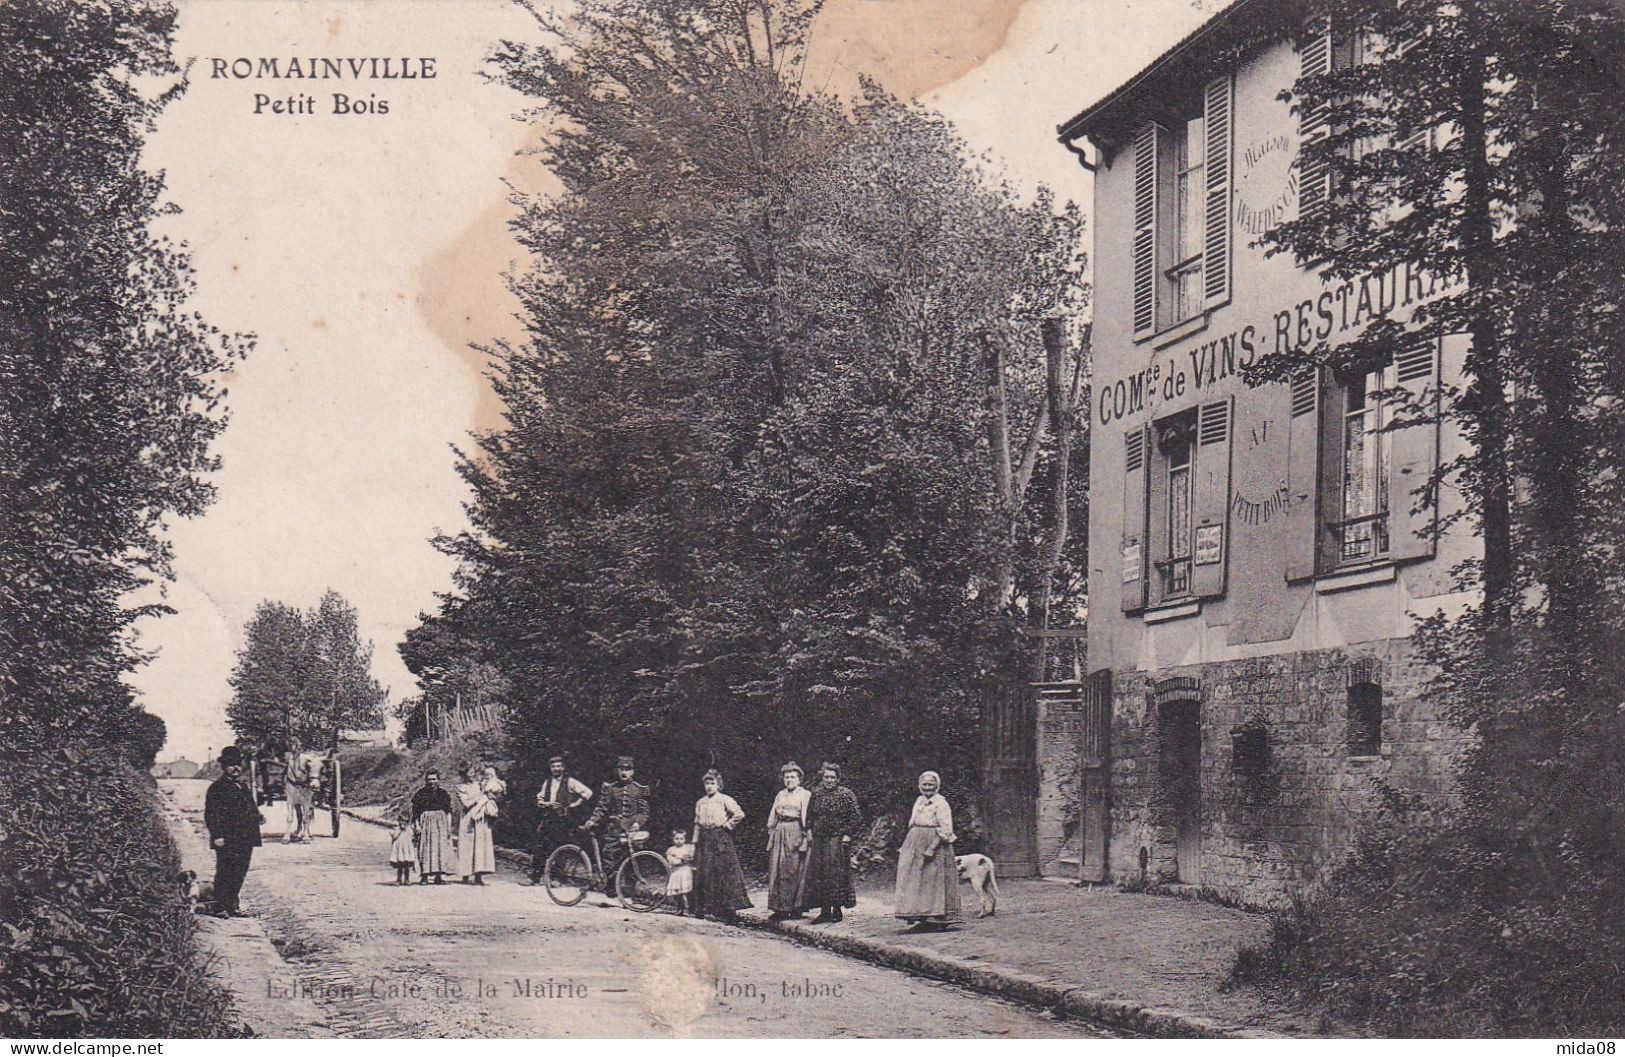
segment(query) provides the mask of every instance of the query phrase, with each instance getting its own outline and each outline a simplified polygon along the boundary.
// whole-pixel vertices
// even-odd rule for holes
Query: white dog
[[[960,878],[970,882],[980,902],[978,917],[993,916],[996,912],[999,893],[994,862],[984,854],[967,854],[955,858]]]

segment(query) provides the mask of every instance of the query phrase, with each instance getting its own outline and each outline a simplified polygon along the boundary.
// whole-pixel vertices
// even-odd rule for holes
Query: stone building
[[[1409,641],[1417,617],[1461,604],[1448,572],[1473,550],[1473,541],[1431,533],[1444,511],[1422,502],[1417,490],[1458,442],[1435,423],[1388,430],[1397,391],[1433,392],[1462,365],[1464,337],[1408,337],[1386,365],[1359,377],[1318,376],[1252,388],[1240,371],[1266,352],[1343,341],[1380,317],[1404,322],[1416,305],[1449,287],[1425,262],[1345,283],[1258,247],[1258,235],[1302,210],[1321,208],[1331,192],[1325,172],[1304,172],[1297,147],[1319,129],[1281,97],[1303,70],[1359,60],[1360,41],[1300,32],[1301,5],[1238,0],[1126,83],[1061,126],[1061,140],[1094,170],[1095,300],[1091,463],[1089,680],[1074,707],[1040,710],[1040,860],[1050,872],[1080,870],[1084,879],[1196,885],[1254,904],[1279,902],[1339,858],[1382,784],[1430,798],[1448,797],[1459,737],[1419,700],[1420,670]]]
[[[154,778],[174,778],[187,779],[196,777],[200,770],[200,765],[183,757],[174,760],[155,763],[149,771]]]

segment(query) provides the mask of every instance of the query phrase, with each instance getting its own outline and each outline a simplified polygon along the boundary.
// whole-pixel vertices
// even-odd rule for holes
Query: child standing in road
[[[396,885],[406,885],[411,883],[411,872],[416,859],[415,837],[413,825],[403,820],[396,820],[393,826],[393,838],[389,854],[390,864],[396,868]]]
[[[676,828],[672,833],[672,846],[666,851],[666,859],[671,869],[666,894],[677,899],[679,915],[686,915],[689,910],[689,895],[693,888],[693,868],[691,864],[695,854],[694,844],[688,842],[686,830]]]

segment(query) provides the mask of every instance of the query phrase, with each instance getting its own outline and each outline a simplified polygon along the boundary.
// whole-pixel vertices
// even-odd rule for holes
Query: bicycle
[[[614,879],[616,896],[623,906],[635,912],[648,913],[660,908],[667,902],[666,888],[671,871],[663,855],[637,846],[649,836],[646,832],[639,831],[619,837],[629,854],[617,869]],[[600,844],[596,834],[584,830],[592,854],[576,843],[561,845],[550,854],[544,868],[545,881],[549,897],[560,906],[574,906],[581,902],[591,889],[605,887],[608,878],[603,868]]]

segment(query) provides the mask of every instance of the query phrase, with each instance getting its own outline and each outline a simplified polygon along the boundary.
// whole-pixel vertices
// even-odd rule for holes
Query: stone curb
[[[950,955],[865,937],[829,932],[795,921],[773,922],[763,918],[741,914],[740,923],[745,927],[782,936],[792,941],[878,965],[944,981],[1031,1007],[1145,1036],[1177,1038],[1262,1039],[1293,1037],[1261,1029],[1227,1025],[1210,1018],[1177,1009],[1144,1006],[1127,1000],[1111,998],[1082,988],[1067,988],[1019,971],[997,969]],[[529,869],[530,855],[499,846],[497,858]],[[341,808],[343,813],[365,823],[387,828],[388,823]]]
[[[1207,1017],[1175,1009],[1143,1006],[1128,1000],[1110,998],[1082,988],[1067,988],[1019,971],[997,969],[950,955],[881,940],[825,931],[795,921],[779,922],[742,915],[741,922],[754,929],[777,933],[797,942],[883,966],[941,980],[1018,1003],[1145,1036],[1188,1038],[1288,1038],[1266,1030],[1226,1025]]]

